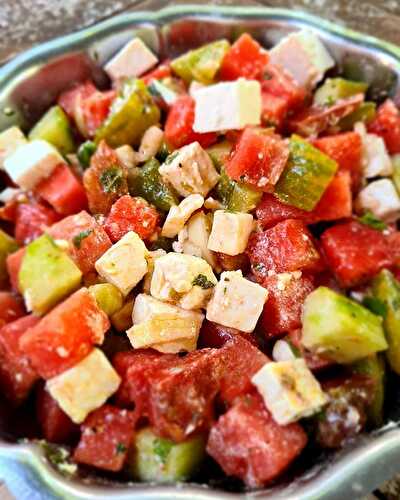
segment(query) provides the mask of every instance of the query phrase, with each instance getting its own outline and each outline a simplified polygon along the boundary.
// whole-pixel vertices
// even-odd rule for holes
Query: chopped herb
[[[359,222],[372,228],[377,230],[382,231],[387,228],[387,225],[381,220],[376,217],[375,217],[373,213],[369,211],[366,211],[362,216],[358,218]]]
[[[79,233],[75,236],[73,237],[72,241],[74,245],[77,249],[80,249],[82,241],[90,235],[93,231],[94,230],[88,229],[90,230],[86,230]]]
[[[259,272],[263,272],[265,268],[264,264],[260,263],[257,263],[253,265],[254,270],[258,271]]]
[[[126,452],[127,450],[127,448],[123,443],[119,442],[116,446],[116,453],[118,454],[122,454]]]
[[[227,287],[224,287],[223,292],[224,295],[226,295],[227,291]]]
[[[381,300],[375,297],[369,296],[365,296],[362,302],[365,307],[375,314],[384,317],[386,317],[387,311],[387,307],[385,303]]]
[[[193,280],[192,284],[195,286],[199,286],[203,289],[209,289],[214,287],[215,285],[214,283],[209,280],[208,280],[206,276],[202,274],[200,274]]]
[[[102,172],[100,176],[100,182],[105,193],[117,193],[123,183],[123,172],[121,168],[115,166],[109,168]]]
[[[176,151],[171,154],[165,159],[165,164],[167,165],[171,163],[177,157],[179,153],[179,151]]]
[[[160,460],[162,464],[165,464],[169,454],[173,446],[173,442],[167,439],[160,438],[156,438],[154,441],[153,446],[153,452],[157,455]]]
[[[52,465],[56,467],[59,472],[65,475],[70,476],[76,473],[77,469],[76,464],[71,463],[70,458],[70,452],[65,448],[59,445],[54,444],[48,442],[44,440],[40,440],[38,443],[42,449],[46,457]]]
[[[332,106],[336,101],[333,96],[329,96],[325,99],[324,106]]]
[[[77,155],[80,165],[85,169],[89,167],[91,158],[94,153],[95,153],[96,149],[96,144],[92,141],[87,141],[83,143],[82,143],[79,148],[77,152]]]

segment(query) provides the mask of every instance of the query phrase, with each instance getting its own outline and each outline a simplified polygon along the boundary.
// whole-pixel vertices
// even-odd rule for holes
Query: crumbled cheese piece
[[[167,254],[166,250],[161,249],[160,249],[153,251],[149,251],[147,255],[147,260],[148,270],[144,278],[143,285],[143,289],[144,293],[150,294],[150,289],[152,276],[154,271],[154,261],[159,258]]]
[[[303,30],[298,32],[292,33],[284,38],[274,47],[270,51],[270,61],[274,64],[278,65],[287,70],[300,86],[311,90],[323,77],[326,71],[334,66],[335,62],[330,55],[326,48],[315,34],[308,30]]]
[[[146,259],[148,252],[143,242],[135,232],[130,231],[120,240],[110,248],[96,261],[95,266],[97,271],[105,280],[118,288],[121,292],[125,296],[140,282],[147,272],[148,268]]]
[[[153,67],[158,61],[157,57],[153,53],[143,42],[140,38],[134,38],[121,49],[104,67],[105,70],[113,81],[117,81],[127,78],[138,77]]]
[[[160,300],[173,303],[185,309],[197,309],[206,306],[217,280],[210,265],[204,260],[198,257],[189,255],[171,252],[155,261],[150,291],[152,296]]]
[[[388,223],[396,221],[400,216],[400,198],[392,181],[388,179],[382,179],[372,182],[360,191],[356,200],[356,207],[360,212],[369,211],[373,213],[378,218],[383,220]]]
[[[204,197],[198,194],[194,194],[187,197],[177,206],[172,206],[170,209],[162,229],[161,235],[170,238],[174,238],[184,226],[194,212],[202,207],[204,203]]]
[[[169,156],[163,165],[158,169],[164,180],[172,185],[179,194],[185,197],[197,193],[205,197],[208,193],[218,182],[219,176],[207,152],[202,148],[197,141],[183,147]]]
[[[120,382],[120,378],[101,350],[94,348],[89,355],[73,367],[51,379],[47,381],[46,388],[50,394],[57,402],[64,412],[70,417],[72,421],[78,424],[84,421],[86,417],[89,413],[103,405],[108,398],[118,389]]]
[[[214,215],[211,234],[208,243],[208,249],[213,251],[220,252],[233,256],[244,252],[246,248],[250,234],[253,229],[253,215],[236,212],[235,213],[222,210],[217,210]]]
[[[43,140],[34,140],[20,147],[4,161],[4,168],[14,183],[18,185],[25,190],[32,190],[42,180],[48,177],[59,164],[65,163],[64,159],[52,145]]]
[[[321,388],[319,383],[308,368],[304,359],[299,358],[291,361],[271,362],[264,365],[252,378],[252,382],[257,388],[264,400],[266,406],[271,413],[275,421],[280,425],[285,425],[318,412],[327,401],[327,397]]]
[[[195,117],[193,125],[193,131],[201,133],[220,131],[235,129],[242,129],[248,125],[259,125],[261,121],[261,86],[259,82],[255,80],[247,80],[242,77],[237,80],[232,82],[224,82],[213,85],[207,86],[194,92],[193,97],[195,101]]]
[[[208,210],[214,211],[216,210],[220,210],[224,208],[223,204],[219,201],[213,198],[213,197],[209,197],[205,200],[204,205],[204,207]]]
[[[4,203],[5,204],[12,200],[15,196],[17,196],[23,192],[19,189],[15,188],[7,188],[0,192],[0,202]]]
[[[164,137],[164,133],[159,127],[154,125],[148,128],[145,132],[142,138],[138,153],[136,154],[136,158],[138,162],[144,162],[155,156],[159,150],[162,144]]]
[[[221,274],[219,282],[215,288],[214,293],[207,307],[207,312],[206,316],[208,320],[225,326],[235,328],[247,332],[253,331],[262,312],[265,303],[268,297],[268,291],[263,287],[244,278],[241,271],[229,271]]]
[[[115,153],[117,154],[118,158],[123,165],[129,170],[133,169],[136,166],[137,162],[137,154],[132,147],[133,146],[128,145],[124,145],[115,149]]]
[[[366,179],[378,176],[388,176],[392,174],[393,170],[392,163],[384,142],[382,138],[374,134],[367,133],[365,123],[359,122],[355,124],[354,129],[360,136],[362,141],[362,160],[363,174]]]
[[[193,80],[190,85],[189,88],[189,95],[193,97],[195,92],[205,87],[206,87],[206,85],[202,83],[195,80]]]
[[[290,343],[284,340],[277,340],[274,345],[272,352],[272,356],[274,361],[278,362],[285,361],[291,361],[295,360],[297,356],[296,356]]]
[[[0,169],[4,168],[4,163],[5,159],[12,155],[20,146],[27,144],[27,139],[19,127],[13,126],[0,133]]]

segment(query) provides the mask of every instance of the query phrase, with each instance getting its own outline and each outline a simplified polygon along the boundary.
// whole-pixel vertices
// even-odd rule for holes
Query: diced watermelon
[[[243,33],[230,48],[224,57],[219,72],[219,78],[223,80],[235,80],[241,77],[249,79],[257,79],[261,78],[269,59],[267,51],[261,47],[259,43],[251,37],[248,33]]]
[[[0,291],[0,328],[6,324],[12,322],[25,315],[26,313],[23,302],[20,297],[17,296],[10,292]]]
[[[97,91],[85,99],[81,103],[81,110],[85,132],[85,136],[90,138],[94,137],[97,130],[102,124],[108,115],[110,110],[111,105],[117,94],[115,90],[109,90],[111,91],[101,92]]]
[[[52,378],[71,367],[87,356],[95,344],[99,344],[103,342],[105,332],[109,329],[110,325],[107,315],[99,308],[94,297],[87,289],[82,288],[76,292],[42,318],[38,324],[26,332],[21,338],[20,345],[22,351],[26,354],[37,371],[44,379]]]
[[[81,101],[86,98],[95,93],[97,90],[93,83],[90,80],[85,82],[73,87],[73,88],[64,92],[60,95],[58,99],[58,103],[71,118],[75,120],[75,112],[76,108]]]
[[[40,386],[37,391],[36,404],[36,411],[37,419],[41,428],[43,437],[48,441],[56,443],[64,443],[68,442],[77,434],[79,427],[75,424],[72,421],[59,406],[57,402],[52,397],[43,386]]]
[[[113,245],[103,227],[99,225],[93,217],[83,210],[78,214],[67,217],[50,227],[47,232],[56,240],[65,240],[69,243],[68,252],[70,256],[81,270],[83,274],[87,274],[94,270],[94,263]]]
[[[28,203],[22,203],[18,205],[16,213],[15,238],[21,244],[26,245],[43,234],[45,230],[60,219],[60,216],[51,208],[39,202],[32,201]]]
[[[292,274],[277,274],[279,275],[268,276],[263,280],[262,284],[269,292],[267,301],[264,306],[263,312],[260,319],[260,326],[264,334],[267,338],[271,338],[297,328],[301,328],[301,319],[303,304],[307,296],[314,288],[313,280],[306,275],[296,276]]]
[[[154,69],[142,76],[141,77],[141,78],[147,86],[148,85],[154,80],[160,80],[164,78],[170,77],[171,75],[170,60],[166,60],[160,64]]]
[[[272,228],[265,231],[252,233],[246,250],[250,258],[254,274],[260,279],[266,276],[268,271],[287,272],[299,270],[306,271],[317,271],[321,270],[321,258],[313,242],[312,237],[302,220],[288,219],[279,223]]]
[[[328,265],[341,285],[345,287],[352,287],[366,282],[381,270],[381,269],[392,265],[393,261],[391,247],[383,233],[356,221],[350,221],[333,226],[326,230],[321,236],[322,247]]]
[[[157,210],[141,197],[132,197],[128,194],[120,198],[114,203],[106,220],[104,228],[107,233],[113,242],[119,241],[124,235],[130,231],[134,231],[143,239],[147,239],[151,237],[156,230],[159,220],[159,215]]]
[[[234,328],[227,327],[204,319],[199,336],[198,345],[199,348],[210,347],[215,348],[219,348],[238,335],[244,338],[249,342],[257,346],[257,341],[255,337],[252,333],[243,332]]]
[[[33,386],[39,378],[37,373],[32,366],[28,358],[19,346],[19,341],[28,329],[38,324],[39,318],[30,315],[18,319],[0,328],[0,392],[14,404],[19,404],[26,398]]]
[[[282,202],[276,197],[273,194],[265,193],[260,203],[257,207],[255,212],[258,221],[262,228],[266,229],[271,227],[278,223],[288,219],[305,219],[307,213],[305,211]]]
[[[245,129],[231,154],[226,166],[226,170],[228,174],[232,179],[248,183],[254,185],[260,189],[266,191],[271,191],[278,180],[287,162],[289,155],[289,148],[287,143],[278,136],[262,129],[252,128],[250,127]]]
[[[112,204],[122,196],[128,193],[127,174],[127,169],[120,161],[114,150],[107,145],[105,141],[101,141],[90,161],[90,166],[84,173],[83,182],[88,200],[90,211],[94,214],[108,214],[111,208]]]
[[[278,96],[266,91],[262,91],[261,98],[262,96],[262,103],[261,120],[263,125],[267,127],[269,126],[274,127],[278,130],[280,130],[283,128],[284,122],[288,112],[288,104],[286,98]]]
[[[18,276],[19,272],[25,252],[25,248],[21,248],[8,256],[6,260],[7,271],[11,282],[12,288],[15,292],[19,292]]]
[[[72,172],[70,168],[65,164],[60,164],[47,179],[44,179],[35,189],[36,194],[47,202],[59,213],[63,215],[69,215],[80,211],[87,208],[87,200],[86,193],[82,185]]]
[[[291,75],[282,68],[271,63],[266,66],[264,73],[264,77],[262,83],[262,92],[276,96],[285,100],[287,105],[287,111],[292,111],[300,106],[302,106],[306,97],[306,93],[304,89],[298,85]]]
[[[136,420],[136,413],[125,409],[120,409],[111,405],[106,404],[89,415],[84,422],[81,427],[82,432],[80,441],[74,452],[73,457],[76,462],[86,464],[101,469],[115,472],[121,470],[127,455],[128,450],[133,440]]]
[[[241,479],[250,487],[259,487],[267,484],[281,474],[301,452],[307,443],[307,437],[301,426],[296,423],[285,426],[280,426],[275,422],[263,403],[259,395],[252,393],[241,398],[228,412],[221,416],[216,424],[212,427],[207,444],[207,451],[218,463],[228,476],[235,476]]]
[[[199,142],[202,147],[206,148],[208,147],[217,141],[217,134],[213,132],[209,133],[197,133],[193,131],[194,116],[195,110],[195,103],[193,98],[187,95],[179,98],[175,102],[171,107],[166,120],[164,132],[165,138],[169,145],[175,149],[180,148],[195,141]]]
[[[368,126],[368,131],[378,135],[384,139],[387,148],[390,154],[400,153],[400,113],[394,102],[390,99],[388,99],[378,108],[376,116],[372,122]]]

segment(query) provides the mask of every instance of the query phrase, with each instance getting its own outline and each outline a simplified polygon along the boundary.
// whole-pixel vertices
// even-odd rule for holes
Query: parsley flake
[[[75,236],[73,237],[72,241],[74,245],[77,249],[80,249],[82,241],[90,235],[93,231],[94,230],[88,229],[90,230],[86,230],[79,233]]]
[[[122,454],[126,452],[127,450],[127,448],[123,443],[119,442],[116,446],[116,453],[118,454]]]
[[[384,222],[376,217],[375,216],[372,212],[368,211],[358,218],[359,222],[372,228],[381,231],[386,230],[387,226]]]
[[[206,276],[202,274],[200,274],[193,280],[192,285],[196,286],[196,285],[201,287],[201,288],[206,290],[207,289],[213,288],[215,285],[214,283],[209,280],[208,280]]]
[[[103,171],[99,179],[103,189],[104,193],[117,193],[121,187],[123,183],[123,173],[122,169],[116,166],[113,166]]]
[[[157,455],[162,464],[165,464],[167,460],[169,454],[173,446],[173,442],[169,440],[160,438],[156,438],[153,443],[153,451],[155,455]]]

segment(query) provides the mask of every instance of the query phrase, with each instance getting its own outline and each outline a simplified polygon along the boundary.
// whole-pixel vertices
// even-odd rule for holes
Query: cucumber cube
[[[101,284],[96,284],[89,287],[89,291],[94,297],[98,305],[109,317],[121,309],[123,305],[123,297],[120,291],[113,284],[109,283],[99,283]]]
[[[18,245],[16,241],[10,236],[6,233],[0,229],[0,284],[3,285],[7,280],[8,276],[6,264],[6,260],[8,255],[14,252],[18,249]]]
[[[74,152],[76,148],[75,147],[72,130],[67,116],[60,106],[56,105],[49,109],[29,133],[29,140],[43,139],[53,145],[58,151],[64,155]]]

